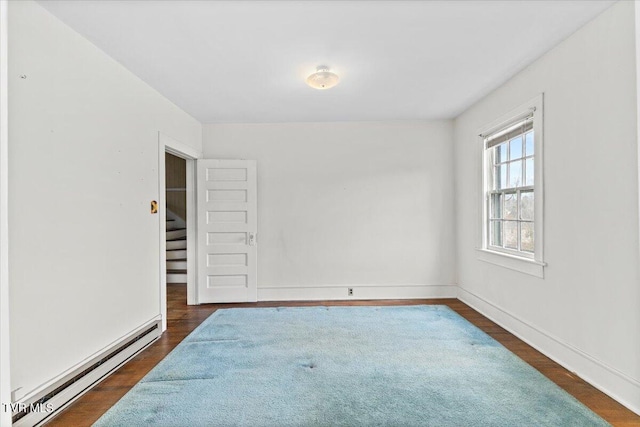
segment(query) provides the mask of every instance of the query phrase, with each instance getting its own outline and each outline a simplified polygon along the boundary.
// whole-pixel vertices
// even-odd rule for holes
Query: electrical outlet
[[[353,288],[348,288],[348,296],[353,296]]]

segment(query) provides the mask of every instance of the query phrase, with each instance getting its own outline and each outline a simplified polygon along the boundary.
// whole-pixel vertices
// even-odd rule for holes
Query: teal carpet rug
[[[608,424],[541,374],[446,306],[247,308],[218,310],[180,344],[113,407],[96,422],[95,426],[192,426],[555,426],[604,426]]]

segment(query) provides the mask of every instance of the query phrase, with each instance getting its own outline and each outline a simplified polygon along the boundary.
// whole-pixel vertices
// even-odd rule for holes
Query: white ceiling
[[[164,95],[203,123],[392,120],[448,118],[454,117],[568,36],[614,2],[610,1],[199,1],[115,1],[40,0],[42,5]],[[304,80],[318,65],[329,65],[341,78],[340,84],[331,90],[319,91],[307,87]]]

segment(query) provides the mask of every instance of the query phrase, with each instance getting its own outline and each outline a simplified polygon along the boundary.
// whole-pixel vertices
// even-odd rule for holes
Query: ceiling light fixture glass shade
[[[328,67],[324,66],[318,66],[316,72],[308,76],[306,80],[307,84],[313,88],[321,90],[329,89],[335,86],[339,83],[339,76],[336,74],[330,71]]]

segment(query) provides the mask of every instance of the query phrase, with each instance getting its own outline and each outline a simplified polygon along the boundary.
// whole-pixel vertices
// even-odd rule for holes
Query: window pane
[[[498,246],[502,247],[502,230],[501,221],[491,221],[490,226],[490,246]]]
[[[526,192],[521,192],[520,209],[520,215],[522,220],[534,220],[534,191],[528,191]]]
[[[502,218],[502,194],[493,194],[491,197],[491,206],[490,217],[499,219]]]
[[[509,178],[509,188],[519,187],[523,185],[522,174],[522,161],[515,161],[510,163]]]
[[[530,156],[534,154],[534,135],[533,131],[531,131],[526,134],[525,141],[525,146],[526,146],[525,150],[525,154],[526,156]]]
[[[507,159],[507,147],[506,142],[495,147],[495,159],[496,163],[501,163],[506,161]]]
[[[518,221],[504,221],[503,225],[504,229],[504,248],[517,249],[518,245]]]
[[[507,164],[496,166],[494,168],[494,189],[498,190],[506,187],[507,183]]]
[[[523,222],[521,225],[521,250],[534,253],[534,224],[532,223]]]
[[[525,185],[530,186],[530,185],[534,185],[534,159],[532,158],[526,160],[526,174]]]
[[[522,157],[522,149],[523,141],[522,136],[520,136],[510,141],[510,157],[509,155],[510,160],[512,160],[517,159]]]
[[[517,194],[515,193],[504,194],[504,218],[509,219],[518,219],[517,210]]]

